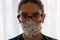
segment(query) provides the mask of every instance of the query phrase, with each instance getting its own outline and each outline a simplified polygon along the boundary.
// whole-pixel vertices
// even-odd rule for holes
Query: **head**
[[[38,21],[38,22],[40,22],[40,23],[44,23],[44,19],[45,19],[45,14],[44,14],[44,7],[42,3],[40,0],[21,0],[18,6],[18,19],[19,19],[19,22],[26,22],[26,20],[22,19],[21,20],[19,19],[20,15],[34,16],[35,14],[40,14],[41,15],[41,20],[39,20],[40,18],[36,19],[37,21],[34,22],[37,22]],[[29,18],[29,20],[32,18]],[[28,20],[27,21],[28,21]],[[38,20],[39,20],[39,21]]]
[[[39,25],[40,27],[43,22],[44,23],[45,16],[44,11],[44,7],[41,1],[42,0],[21,0],[18,7],[18,16],[17,16],[20,23],[26,23],[27,22],[29,24],[33,23],[34,25],[34,23],[41,24]],[[39,28],[38,26],[37,28]],[[30,22],[31,23],[29,23],[29,22]],[[36,24],[35,25],[36,27]]]

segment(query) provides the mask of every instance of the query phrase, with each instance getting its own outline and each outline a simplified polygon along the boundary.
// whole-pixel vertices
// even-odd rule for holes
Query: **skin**
[[[40,8],[35,4],[30,2],[27,3],[22,5],[19,15],[22,11],[23,12],[27,13],[28,16],[30,16],[35,12],[41,12]],[[42,36],[40,32],[38,35],[37,33],[37,35],[32,37],[32,38],[27,37],[25,34],[22,35],[24,39],[25,40],[41,40]],[[40,21],[41,21],[40,24],[44,23],[44,20],[46,15],[44,13],[43,15]],[[30,17],[29,20],[26,21],[32,21]],[[19,19],[18,19],[20,23],[21,23]],[[23,19],[22,21],[24,21]],[[34,22],[36,22],[35,20]],[[38,20],[39,20],[39,19],[38,18]],[[41,37],[41,38],[40,39],[40,37]]]

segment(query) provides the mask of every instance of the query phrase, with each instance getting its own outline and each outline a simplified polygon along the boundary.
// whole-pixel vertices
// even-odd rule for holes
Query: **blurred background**
[[[0,0],[0,40],[7,40],[16,36],[22,33],[23,32],[21,28],[21,26],[18,21],[17,17],[18,13],[17,12],[18,4],[20,0]],[[43,29],[42,27],[42,33],[46,35],[57,39],[60,40],[60,26],[59,28],[60,24],[59,26],[60,22],[60,13],[59,15],[60,11],[60,6],[59,2],[60,4],[59,0],[40,0],[43,2],[46,15],[45,21],[43,25],[42,24]]]

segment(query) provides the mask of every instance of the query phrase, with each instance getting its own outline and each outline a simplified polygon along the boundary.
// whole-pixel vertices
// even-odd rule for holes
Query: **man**
[[[42,34],[41,31],[42,26],[41,26],[44,22],[45,17],[46,15],[44,13],[44,7],[41,1],[42,0],[21,0],[20,4],[19,2],[18,11],[18,16],[17,17],[19,21],[24,32],[24,33],[15,37],[9,40],[57,40],[55,39]]]

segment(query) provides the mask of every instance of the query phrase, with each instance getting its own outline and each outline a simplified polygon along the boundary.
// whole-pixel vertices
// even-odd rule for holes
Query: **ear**
[[[21,21],[19,17],[17,15],[17,20],[18,18],[19,23],[21,23]]]
[[[46,14],[43,14],[41,21],[43,24],[44,22],[44,20],[46,16]]]

